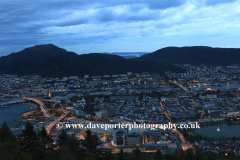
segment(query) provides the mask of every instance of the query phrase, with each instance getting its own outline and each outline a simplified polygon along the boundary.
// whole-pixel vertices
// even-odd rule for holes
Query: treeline
[[[100,144],[101,144],[99,140],[97,135],[92,134],[90,130],[86,130],[85,139],[81,141],[77,140],[74,134],[69,136],[63,129],[58,136],[57,144],[54,144],[52,139],[47,133],[44,127],[38,132],[35,132],[33,127],[28,121],[25,125],[25,129],[19,135],[15,136],[12,133],[10,129],[5,122],[4,122],[0,130],[0,159],[3,160],[194,160],[192,159],[201,160],[205,160],[220,159],[225,160],[229,159],[239,160],[240,157],[235,156],[234,152],[228,152],[227,156],[222,152],[218,154],[210,152],[204,153],[200,153],[199,150],[194,151],[192,150],[182,151],[178,151],[173,154],[169,154],[163,155],[159,149],[154,155],[149,155],[142,152],[137,148],[132,151],[132,153],[124,153],[122,148],[118,154],[112,154],[110,150],[97,149]]]

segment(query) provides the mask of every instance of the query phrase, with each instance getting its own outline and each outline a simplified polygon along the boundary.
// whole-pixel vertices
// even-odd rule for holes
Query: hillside
[[[79,55],[75,53],[67,51],[56,46],[51,44],[45,45],[37,45],[33,47],[27,48],[19,52],[11,54],[7,56],[0,57],[0,73],[3,74],[29,75],[33,75],[35,74],[48,77],[56,77],[71,76],[75,75],[80,76],[87,74],[92,75],[117,74],[121,74],[126,73],[130,71],[135,73],[138,72],[163,73],[170,70],[176,72],[183,72],[183,69],[171,65],[158,62],[140,61],[133,60],[129,59],[125,59],[119,56],[95,53]]]
[[[156,61],[171,62],[183,64],[198,64],[221,65],[225,65],[240,64],[240,49],[234,48],[215,48],[200,46],[196,46],[194,47],[168,47],[161,49],[149,54],[146,54],[138,58],[136,58],[136,60],[147,61],[145,60]]]

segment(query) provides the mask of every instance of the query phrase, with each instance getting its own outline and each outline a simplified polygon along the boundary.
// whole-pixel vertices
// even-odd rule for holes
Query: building
[[[103,77],[106,78],[110,78],[112,76],[108,75],[104,75]]]
[[[86,112],[92,114],[94,111],[94,104],[93,103],[89,103],[85,105],[84,108],[84,112]]]
[[[52,95],[52,97],[57,96],[62,96],[66,93],[65,92],[64,90],[56,90],[52,91],[51,97]]]
[[[105,117],[106,113],[104,110],[98,110],[100,111],[96,112],[96,117],[101,118]]]
[[[130,76],[132,75],[132,72],[127,72],[127,75]]]
[[[78,79],[78,76],[69,76],[69,79]]]
[[[123,131],[119,131],[117,132],[116,133],[116,142],[117,146],[125,146],[125,133]]]
[[[74,109],[76,108],[72,109],[73,114],[76,116],[87,118],[91,117],[90,116],[90,114],[83,111],[79,109]]]
[[[119,147],[121,147],[125,146],[126,134],[127,136],[128,130],[125,128],[117,128],[113,129],[113,144]]]
[[[89,78],[89,75],[84,75],[84,77],[85,79]]]
[[[157,150],[160,150],[164,155],[167,154],[171,154],[175,152],[177,150],[178,150],[177,144],[175,143],[155,143],[151,144],[146,144],[142,145],[145,147],[145,152],[154,154]]]
[[[239,115],[239,111],[235,110],[229,110],[227,116],[232,116],[235,115],[233,116]]]
[[[126,101],[134,101],[134,102],[138,101],[139,97],[137,96],[111,96],[110,99],[110,101],[114,101],[112,102],[117,101],[123,102]]]
[[[127,144],[133,146],[137,146],[141,145],[141,141],[142,143],[141,139],[141,135],[139,134],[133,133],[131,133],[127,135]]]

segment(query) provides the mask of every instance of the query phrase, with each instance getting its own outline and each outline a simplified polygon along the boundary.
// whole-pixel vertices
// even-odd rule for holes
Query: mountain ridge
[[[46,44],[44,45],[37,45],[32,47],[26,48],[16,53],[13,53],[7,56],[0,57],[0,73],[3,74],[30,75],[36,74],[41,76],[52,77],[60,77],[76,75],[77,76],[81,76],[86,74],[91,75],[119,74],[130,72],[136,73],[137,72],[163,73],[170,70],[177,72],[183,72],[183,69],[177,67],[172,65],[157,62],[139,61],[130,59],[126,59],[122,57],[115,55],[111,55],[96,53],[94,53],[79,55],[73,52],[69,52],[63,49],[51,44]]]
[[[201,65],[199,64],[218,65],[225,65],[240,64],[240,49],[238,48],[215,48],[207,46],[189,46],[185,47],[166,47],[155,51],[155,52],[143,55],[143,56],[134,59],[142,61],[150,60],[151,61],[159,61],[175,63],[184,64],[196,64]]]

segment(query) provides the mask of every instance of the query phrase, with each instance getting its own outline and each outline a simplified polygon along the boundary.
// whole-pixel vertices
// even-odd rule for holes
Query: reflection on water
[[[230,84],[218,86],[212,85],[211,86],[207,85],[198,85],[200,86],[196,85],[192,86],[191,88],[201,89],[205,88],[218,89],[229,89],[240,88],[240,84],[234,84],[232,83]]]
[[[199,129],[195,129],[194,133],[195,133],[212,138],[222,138],[229,137],[233,137],[237,136],[236,137],[240,136],[240,126],[238,125],[232,125],[232,126],[225,124],[220,124],[222,125],[218,125],[203,127]],[[218,127],[220,131],[217,131]]]
[[[226,84],[228,85],[216,86],[212,86],[209,88],[216,89],[227,89],[240,88],[240,84]]]
[[[27,111],[31,110],[32,107],[32,109],[36,108],[29,104],[19,104],[17,105],[13,105],[9,107],[5,108],[0,108],[0,128],[5,120],[6,121],[8,126],[11,127],[15,126],[16,124],[17,123],[13,121],[16,119],[17,119],[20,114]]]

